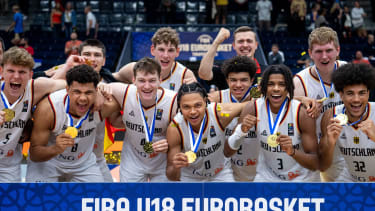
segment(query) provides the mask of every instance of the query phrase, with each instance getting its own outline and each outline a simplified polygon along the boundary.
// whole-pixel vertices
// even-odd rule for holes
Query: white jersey
[[[303,167],[292,157],[282,151],[280,145],[274,148],[269,146],[267,143],[268,136],[271,135],[268,120],[267,105],[264,98],[261,98],[255,101],[257,115],[262,117],[257,124],[258,139],[260,142],[260,146],[259,163],[257,167],[257,173],[254,181],[282,182],[283,181],[303,182],[316,181],[315,177],[312,171]],[[303,147],[301,137],[298,121],[299,116],[298,113],[302,104],[296,100],[291,100],[285,105],[284,114],[281,114],[280,118],[282,118],[277,132],[289,136],[292,140],[293,147],[297,150],[304,151]],[[271,118],[276,118],[276,115]]]
[[[258,160],[259,148],[259,143],[257,140],[257,136],[255,127],[251,128],[237,152],[231,156],[231,164],[236,181],[253,181],[256,173],[256,168]],[[235,103],[231,97],[230,89],[220,90],[220,103]],[[234,130],[238,122],[238,117],[235,117],[229,125],[225,129],[225,134],[227,140]]]
[[[177,92],[183,83],[183,80],[188,69],[183,65],[176,61],[171,70],[171,74],[166,78],[161,81],[161,85],[160,86],[166,89],[172,90]]]
[[[312,74],[315,70],[315,66],[311,66],[306,68],[295,75],[300,79],[303,86],[304,91],[306,96],[313,99],[320,99],[325,97],[324,90],[323,92],[319,78],[317,78]],[[344,159],[340,154],[339,149],[335,148],[334,156],[333,165],[323,173],[322,177],[323,176],[325,180],[334,181],[345,181],[347,177],[347,172],[342,172],[342,170],[346,168],[345,164]],[[329,109],[335,106],[339,105],[343,103],[339,95],[334,88],[334,86],[332,83],[332,90],[330,84],[324,84],[328,94],[330,90],[334,93],[334,98],[329,98],[323,102],[323,107],[319,116],[316,121],[316,128],[318,140],[319,141],[321,137],[321,120],[324,112]],[[348,62],[337,60],[336,63],[336,69]],[[339,177],[340,173],[342,175]]]
[[[3,123],[0,128],[0,168],[5,168],[17,165],[20,165],[21,161],[23,157],[22,152],[22,145],[18,143],[21,136],[24,128],[26,124],[27,120],[29,120],[31,116],[32,107],[33,103],[33,96],[34,80],[30,80],[26,86],[23,94],[18,102],[12,110],[15,111],[15,117],[11,121]],[[0,105],[0,110],[3,110],[5,107],[3,102],[1,100]],[[0,88],[4,83],[5,82],[0,82]]]
[[[352,126],[345,125],[342,130],[338,140],[337,140],[336,144],[338,147],[346,162],[350,172],[352,181],[365,182],[371,182],[375,181],[375,169],[372,165],[374,164],[375,160],[375,142],[368,138],[366,134],[359,129]],[[375,122],[375,114],[371,108],[375,108],[375,103],[369,101],[368,106],[368,112],[363,117],[363,121],[369,119]],[[344,105],[341,105],[334,108],[334,114],[338,114],[342,113]]]
[[[122,109],[123,107],[123,115],[122,119],[125,125],[125,129],[126,129],[121,156],[120,173],[122,175],[126,175],[125,172],[131,170],[130,172],[136,172],[143,175],[152,174],[158,170],[162,169],[165,176],[166,162],[166,153],[153,153],[149,154],[145,152],[143,147],[146,142],[146,131],[143,124],[141,111],[137,97],[138,95],[136,86],[132,85],[128,85],[124,94]],[[172,91],[163,88],[159,88],[158,95],[158,100],[156,106],[156,110],[155,127],[152,141],[156,141],[166,139],[166,131],[171,119],[172,110],[176,97],[176,93]],[[146,117],[149,128],[150,126],[154,115],[155,105],[148,108],[143,108],[145,117]]]
[[[95,140],[96,134],[96,128],[102,120],[99,112],[93,112],[89,114],[87,119],[83,121],[81,126],[78,130],[78,136],[74,139],[75,143],[74,147],[69,147],[62,153],[49,160],[56,165],[63,168],[78,168],[86,162],[96,162],[96,158],[93,155],[93,148]],[[49,139],[48,141],[48,145],[54,145],[56,142],[56,137],[62,133],[64,133],[66,128],[69,126],[69,119],[66,113],[65,109],[65,105],[67,97],[68,96],[65,89],[53,93],[49,95],[49,101],[53,109],[55,118],[55,124]],[[72,116],[73,120],[73,126],[77,123],[79,119]]]
[[[223,152],[226,138],[225,139],[224,129],[221,125],[216,114],[216,103],[209,104],[206,110],[206,122],[202,136],[202,140],[196,152],[196,161],[192,163],[187,167],[181,168],[181,181],[183,182],[187,180],[204,181],[215,181],[216,178],[222,171],[230,169],[230,163],[228,159],[226,159]],[[182,140],[184,152],[193,151],[190,144],[189,127],[186,121],[181,113],[178,113],[175,117],[173,121],[176,125],[180,133]],[[193,134],[197,137],[197,133]]]

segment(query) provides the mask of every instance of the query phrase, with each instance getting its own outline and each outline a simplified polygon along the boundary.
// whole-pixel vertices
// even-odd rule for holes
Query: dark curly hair
[[[79,65],[72,68],[66,73],[66,79],[68,86],[69,86],[75,81],[82,84],[93,83],[94,83],[94,87],[97,87],[98,82],[99,84],[100,77],[99,75],[92,67],[85,64],[81,64],[83,65]]]
[[[248,73],[251,79],[254,77],[257,69],[257,67],[254,61],[255,60],[253,60],[246,56],[236,56],[232,58],[225,61],[222,67],[222,70],[226,78],[228,78],[229,73],[235,72],[234,73],[244,72]]]
[[[205,98],[206,100],[207,105],[209,103],[208,96],[206,89],[199,83],[198,82],[194,82],[192,83],[186,84],[182,84],[182,85],[178,91],[177,98],[177,104],[178,108],[176,109],[180,109],[180,104],[182,96],[186,95],[184,94],[196,93],[200,94],[204,100]]]
[[[375,88],[375,69],[371,66],[367,64],[355,64],[349,63],[339,67],[337,70],[332,73],[332,81],[334,85],[337,92],[342,92],[345,87],[346,86],[364,84],[370,90]]]
[[[281,64],[277,64],[279,65],[271,65],[267,67],[263,73],[262,78],[260,85],[261,87],[261,91],[264,97],[266,96],[267,92],[267,86],[270,75],[275,74],[282,74],[284,77],[286,88],[289,94],[291,100],[292,98],[293,100],[294,87],[293,80],[293,76],[291,71],[288,66]]]

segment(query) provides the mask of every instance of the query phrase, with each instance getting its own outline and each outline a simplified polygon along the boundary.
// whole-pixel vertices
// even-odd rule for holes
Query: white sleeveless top
[[[177,92],[183,83],[183,80],[187,71],[187,68],[183,65],[176,61],[171,70],[172,74],[170,75],[166,78],[161,81],[161,85],[160,86],[166,89],[168,89]]]

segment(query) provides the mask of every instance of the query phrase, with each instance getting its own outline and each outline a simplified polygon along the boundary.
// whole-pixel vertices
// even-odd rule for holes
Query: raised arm
[[[42,77],[41,77],[34,80],[34,96],[33,105],[35,105],[45,96],[55,91],[66,88],[66,84],[67,85],[65,80],[56,80],[48,78]]]
[[[199,77],[204,80],[210,80],[213,78],[213,74],[212,70],[215,56],[218,48],[221,43],[225,40],[229,38],[230,34],[229,30],[225,28],[221,28],[213,43],[212,44],[205,55],[203,57],[201,61],[200,66],[198,72]]]
[[[131,62],[122,67],[119,71],[113,74],[114,78],[118,81],[125,83],[130,84],[132,83],[134,74],[133,75],[133,70],[135,63],[136,62]]]
[[[243,102],[245,103],[218,103],[216,107],[220,109],[216,109],[217,115],[219,118],[220,123],[224,128],[228,126],[228,125],[235,117],[239,117],[244,107],[246,106],[247,102]]]

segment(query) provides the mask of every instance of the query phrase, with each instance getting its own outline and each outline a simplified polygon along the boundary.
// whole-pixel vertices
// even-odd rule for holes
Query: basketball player
[[[17,47],[13,47],[4,52],[2,64],[0,67],[0,72],[3,80],[0,84],[1,89],[0,118],[0,135],[1,139],[0,146],[0,182],[21,182],[21,173],[20,166],[22,158],[22,144],[18,144],[26,123],[31,117],[32,108],[46,95],[52,92],[65,87],[67,83],[63,80],[56,80],[44,78],[32,80],[34,61],[32,57],[26,50]]]
[[[109,117],[113,113],[119,112],[120,108],[118,104],[114,101],[108,101],[98,113],[91,110],[96,99],[97,91],[97,85],[99,82],[99,74],[93,70],[93,68],[87,65],[79,65],[68,71],[66,75],[67,85],[66,90],[62,90],[52,93],[37,106],[34,116],[34,125],[31,138],[30,155],[26,177],[26,181],[31,182],[56,182],[60,181],[85,182],[104,182],[103,177],[98,165],[96,163],[96,157],[93,152],[93,148],[96,135],[96,128],[103,118]]]
[[[169,143],[167,170],[167,176],[169,180],[187,182],[206,181],[229,182],[234,181],[233,173],[230,165],[230,161],[225,158],[223,151],[226,145],[225,143],[226,139],[224,130],[235,117],[239,115],[244,105],[241,103],[219,104],[216,103],[208,104],[208,97],[206,91],[198,82],[188,84],[183,84],[178,92],[177,101],[180,111],[174,118],[172,123],[168,126],[167,135],[168,145]]]
[[[260,86],[263,97],[253,102],[249,102],[242,112],[240,122],[246,125],[239,125],[232,136],[228,139],[228,144],[232,150],[237,151],[241,142],[240,137],[246,136],[246,130],[255,126],[257,133],[257,137],[260,142],[259,160],[254,181],[271,182],[281,182],[285,181],[302,182],[314,181],[316,179],[313,173],[319,166],[317,154],[317,140],[315,132],[315,120],[307,116],[306,110],[299,101],[293,99],[294,86],[292,82],[292,74],[288,67],[284,65],[272,65],[266,68],[263,74]],[[247,121],[242,121],[242,119],[247,119]]]
[[[227,83],[229,87],[228,89],[218,91],[207,94],[211,102],[228,103],[236,103],[250,101],[254,97],[260,97],[255,95],[260,93],[259,89],[252,85],[257,68],[255,62],[246,56],[236,56],[224,62],[223,67],[223,72],[226,78]],[[256,165],[258,157],[259,148],[259,144],[255,136],[255,128],[253,128],[248,134],[246,138],[247,140],[241,145],[239,150],[230,158],[234,176],[236,181],[251,181],[254,179],[256,171]],[[228,139],[237,124],[237,116],[225,129],[225,135]]]
[[[173,29],[169,27],[162,27],[157,30],[152,38],[151,53],[159,63],[161,66],[161,87],[175,91],[179,90],[180,86],[184,83],[190,83],[196,81],[196,79],[192,71],[188,69],[185,66],[174,60],[179,56],[180,50],[178,46],[180,42],[179,36],[177,32]],[[136,62],[133,62],[126,65],[119,70],[119,72],[115,73],[114,76],[117,80],[126,83],[132,83],[134,75],[133,74],[133,69]]]
[[[308,41],[309,45],[309,54],[315,65],[308,67],[297,74],[294,80],[295,89],[294,94],[304,105],[309,104],[311,105],[306,109],[310,117],[316,118],[316,126],[318,139],[321,137],[320,126],[322,115],[326,110],[336,105],[342,104],[339,94],[335,90],[334,86],[331,80],[331,74],[338,68],[347,62],[336,60],[340,52],[340,48],[337,33],[328,27],[321,27],[314,30],[310,33]],[[323,181],[346,181],[349,173],[341,171],[346,168],[345,163],[338,150],[336,149],[333,166],[321,174]]]
[[[133,84],[126,85],[121,83],[117,83],[111,84],[115,99],[121,104],[123,111],[122,121],[125,125],[126,132],[124,137],[120,168],[120,182],[163,182],[167,181],[165,172],[166,166],[166,153],[168,149],[168,144],[166,138],[166,133],[168,125],[175,114],[176,110],[176,93],[170,90],[160,87],[161,79],[161,66],[156,60],[149,58],[143,58],[134,65],[134,77]]]
[[[344,158],[351,176],[351,182],[368,182],[375,181],[375,170],[372,165],[375,161],[374,153],[375,149],[375,115],[373,111],[375,103],[368,102],[370,90],[375,88],[375,71],[370,65],[364,64],[347,64],[336,70],[332,75],[332,81],[343,102],[344,103],[328,110],[324,113],[321,126],[323,136],[319,144],[319,150],[320,162],[322,170],[326,169],[331,165],[335,165],[332,162],[334,154],[335,145],[339,147],[340,152]]]

